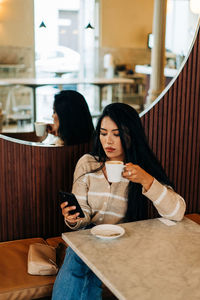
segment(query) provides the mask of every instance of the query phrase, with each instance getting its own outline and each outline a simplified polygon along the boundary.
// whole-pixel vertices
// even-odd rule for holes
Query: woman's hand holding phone
[[[65,219],[68,223],[73,225],[77,223],[78,219],[78,216],[81,214],[78,212],[74,214],[70,214],[70,211],[72,211],[76,209],[76,206],[67,206],[68,204],[68,202],[63,202],[60,206],[62,210],[62,215],[63,215]]]
[[[85,216],[77,200],[75,195],[73,193],[69,193],[62,191],[59,192],[60,196],[60,200],[61,204],[60,206],[62,210],[62,213],[66,221],[71,225],[76,224],[79,218],[84,218]]]

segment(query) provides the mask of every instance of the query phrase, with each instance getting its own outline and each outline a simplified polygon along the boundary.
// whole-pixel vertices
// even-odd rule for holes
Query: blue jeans
[[[67,247],[65,259],[61,268],[60,269],[55,281],[53,289],[52,300],[102,300],[102,284],[98,277],[93,273],[90,269],[76,254],[70,247]]]

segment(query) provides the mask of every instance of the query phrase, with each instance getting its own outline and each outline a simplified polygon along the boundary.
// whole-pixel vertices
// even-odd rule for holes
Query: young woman
[[[147,200],[151,200],[161,216],[173,220],[180,221],[183,217],[185,210],[185,203],[182,197],[173,191],[172,186],[160,164],[149,147],[138,114],[131,106],[121,103],[114,103],[106,106],[97,124],[94,142],[94,148],[92,154],[86,154],[78,161],[74,175],[74,182],[72,191],[76,196],[85,214],[85,218],[78,218],[78,213],[71,215],[68,213],[75,207],[68,207],[66,202],[61,205],[63,215],[66,223],[71,229],[88,228],[88,225],[95,224],[95,225],[104,223],[115,224],[122,222],[139,220],[147,218]],[[95,275],[70,248],[68,248],[64,263],[58,275],[54,287],[52,300],[66,299],[70,300],[74,299],[101,299],[101,282]],[[108,183],[105,165],[106,160],[119,160],[125,162],[125,168],[123,174],[123,181],[116,183]]]
[[[57,94],[56,93],[53,107],[54,113],[53,111],[53,116],[54,124],[48,124],[48,132],[53,134],[59,137],[58,144],[73,145],[81,143],[89,142],[91,140],[94,130],[92,119],[87,103],[83,96],[79,92],[72,90],[64,90]]]

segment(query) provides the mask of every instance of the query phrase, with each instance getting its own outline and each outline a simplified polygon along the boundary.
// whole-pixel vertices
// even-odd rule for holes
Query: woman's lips
[[[107,151],[105,152],[114,152],[115,150],[115,148],[108,147],[104,149]]]

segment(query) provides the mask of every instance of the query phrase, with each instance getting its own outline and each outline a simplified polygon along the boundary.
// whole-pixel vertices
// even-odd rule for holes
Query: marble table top
[[[109,240],[100,239],[90,233],[90,230],[81,230],[74,232],[63,233],[62,237],[114,294],[118,299],[125,300],[188,300],[190,299],[195,300],[200,299],[200,226],[191,220],[185,218],[180,222],[176,222],[174,226],[168,226],[156,219],[120,224],[125,230],[125,234],[117,239]]]

